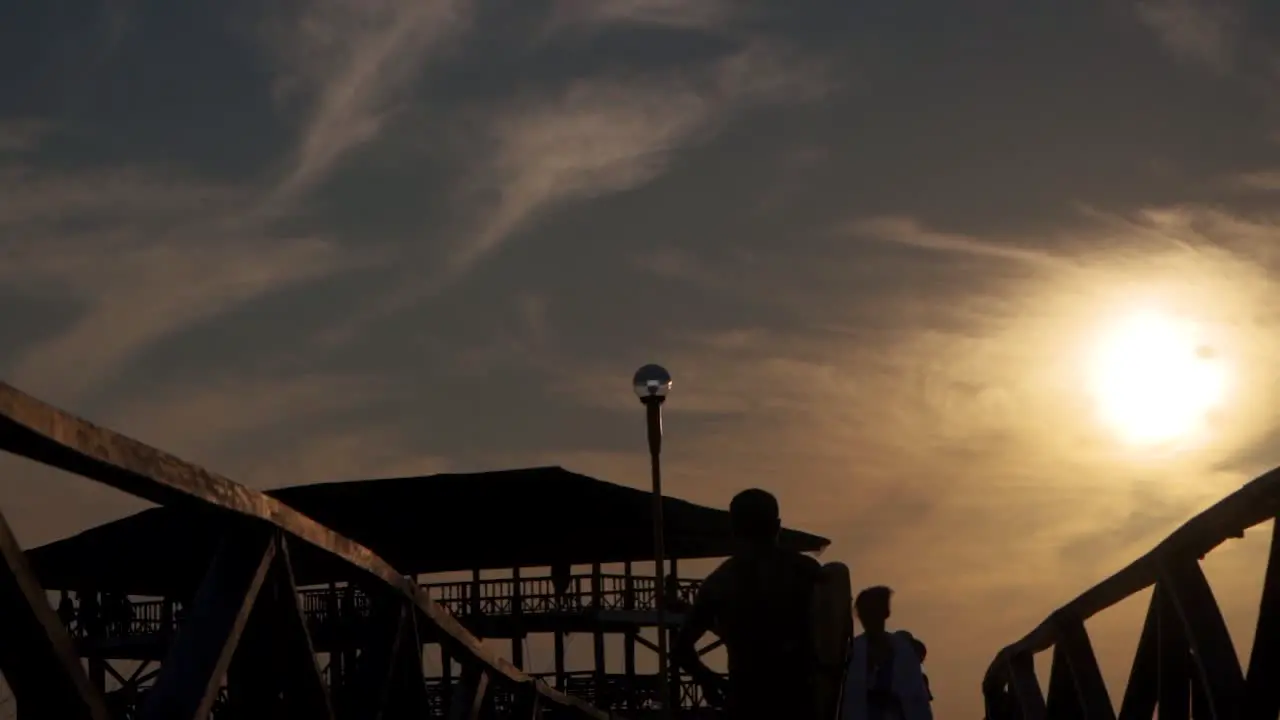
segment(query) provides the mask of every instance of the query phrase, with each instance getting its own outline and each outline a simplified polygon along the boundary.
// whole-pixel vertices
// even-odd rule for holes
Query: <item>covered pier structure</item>
[[[494,472],[322,483],[281,488],[265,493],[374,552],[422,587],[476,637],[509,643],[508,659],[518,668],[528,671],[525,647],[530,636],[551,635],[553,668],[533,675],[606,711],[642,717],[656,702],[657,677],[637,670],[637,653],[657,652],[652,636],[656,631],[651,494],[551,466]],[[222,539],[221,518],[189,508],[160,506],[28,551],[30,566],[45,589],[65,593],[63,619],[90,671],[90,678],[125,712],[144,698]],[[336,710],[355,681],[359,655],[376,625],[376,608],[347,564],[302,544],[290,554],[300,606]],[[701,579],[681,576],[680,561],[727,557],[732,551],[728,512],[668,497],[663,500],[667,558],[668,633],[683,619],[679,609],[692,600]],[[423,659],[437,673],[426,678],[433,716],[443,717],[461,677],[447,650],[424,635]],[[670,686],[678,717],[716,717],[693,684],[673,670]],[[566,670],[566,638],[573,633],[593,638],[589,670]],[[828,540],[789,528],[780,537],[784,545],[802,552],[821,552]],[[610,672],[605,643],[610,635],[621,641],[622,667]]]

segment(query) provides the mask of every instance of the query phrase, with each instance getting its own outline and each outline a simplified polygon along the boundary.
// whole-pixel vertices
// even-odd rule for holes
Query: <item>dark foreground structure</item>
[[[1052,720],[1063,718],[1101,720],[1203,720],[1276,720],[1280,711],[1280,520],[1273,527],[1258,621],[1247,666],[1243,668],[1216,600],[1199,561],[1230,538],[1243,538],[1245,530],[1277,518],[1280,508],[1280,472],[1279,468],[1255,480],[1186,523],[1152,551],[1058,610],[1028,635],[1000,652],[986,673],[983,688],[988,720]],[[1118,712],[1105,686],[1084,622],[1093,616],[1148,588],[1153,591],[1135,656]],[[1046,695],[1035,673],[1034,655],[1052,649],[1052,666]]]
[[[13,690],[20,718],[362,718],[639,718],[653,713],[657,679],[636,672],[636,648],[655,649],[640,631],[656,631],[655,579],[632,573],[632,562],[653,560],[650,495],[555,468],[308,485],[259,493],[53,408],[0,383],[0,449],[93,479],[163,505],[22,554],[0,517],[0,667]],[[670,575],[676,576],[679,560],[722,557],[730,553],[728,513],[666,497],[664,504]],[[522,671],[524,638],[540,632],[555,636],[555,671],[536,677]],[[676,718],[717,717],[692,684],[674,673],[670,681]],[[563,647],[570,632],[591,635],[594,666],[586,672],[566,672]],[[680,622],[679,606],[693,597],[696,579],[668,583],[669,630]],[[604,637],[616,633],[623,638],[623,673],[607,673]],[[826,539],[786,530],[783,543],[802,552],[821,550]],[[468,580],[420,585],[418,574],[469,572]],[[512,663],[493,655],[478,638],[510,640]],[[50,608],[47,591],[64,591],[67,614],[61,617]],[[437,657],[438,677],[424,673],[424,649]],[[622,574],[604,574],[604,564],[623,564]]]

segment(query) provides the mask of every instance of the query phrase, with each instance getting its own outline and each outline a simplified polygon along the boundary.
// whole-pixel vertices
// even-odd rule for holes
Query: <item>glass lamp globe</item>
[[[671,376],[665,368],[655,364],[648,364],[636,371],[633,380],[633,390],[642,401],[651,398],[665,398],[669,393],[672,383]]]

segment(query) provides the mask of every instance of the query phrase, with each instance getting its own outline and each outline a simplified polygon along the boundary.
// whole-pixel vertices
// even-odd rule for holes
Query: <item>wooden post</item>
[[[630,711],[638,708],[636,689],[636,638],[637,630],[633,627],[629,627],[625,633],[624,642],[624,666],[625,684],[628,689],[627,707]],[[633,570],[631,561],[626,561],[624,568],[624,609],[634,611],[636,606],[635,599],[635,587]]]
[[[481,611],[481,571],[478,569],[473,569],[472,574],[472,579],[470,587],[470,613],[473,618],[479,618]]]
[[[522,604],[521,575],[519,567],[513,567],[512,574],[511,615],[514,631],[511,641],[511,653],[513,666],[524,670],[523,646],[524,632],[522,617]]]
[[[679,708],[681,704],[681,698],[680,669],[677,663],[668,663],[668,683],[671,701],[673,708]],[[678,578],[678,558],[673,554],[669,559],[670,564],[669,577]],[[674,628],[665,627],[661,629],[667,636],[666,648],[674,647]],[[671,607],[671,602],[664,602],[667,607]],[[666,617],[669,621],[671,617],[669,613]],[[664,593],[667,588],[662,588]]]
[[[603,608],[603,580],[601,564],[596,562],[592,564],[592,589],[594,676],[595,695],[599,703],[606,692],[606,663],[604,637],[601,622],[601,615]]]

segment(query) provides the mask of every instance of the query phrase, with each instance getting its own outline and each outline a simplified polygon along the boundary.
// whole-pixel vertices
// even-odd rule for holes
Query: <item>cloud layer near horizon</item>
[[[678,378],[668,415],[668,472],[673,495],[718,506],[743,486],[767,486],[781,497],[788,522],[833,538],[829,558],[850,562],[859,581],[898,588],[898,616],[930,641],[931,676],[943,715],[979,713],[977,678],[991,655],[1073,594],[1139,554],[1179,522],[1277,460],[1274,375],[1280,264],[1275,177],[1280,164],[1274,41],[1264,10],[1247,4],[1162,0],[1009,10],[998,23],[951,2],[876,10],[823,1],[800,9],[757,3],[632,0],[511,4],[452,0],[296,0],[265,12],[255,4],[202,2],[163,12],[149,3],[112,3],[72,21],[33,5],[0,38],[0,80],[16,90],[0,109],[0,377],[46,399],[259,487],[343,478],[554,463],[623,483],[644,484],[645,461],[628,374],[642,362],[663,361]],[[1099,325],[1134,301],[1160,301],[1204,326],[1245,388],[1201,444],[1135,454],[1099,425],[1081,385],[1080,360]],[[25,544],[44,542],[137,507],[107,492],[4,461],[2,507]],[[1257,580],[1243,570],[1266,550],[1252,535],[1211,568],[1234,630],[1245,627]],[[1111,682],[1126,672],[1139,599],[1093,629]]]

